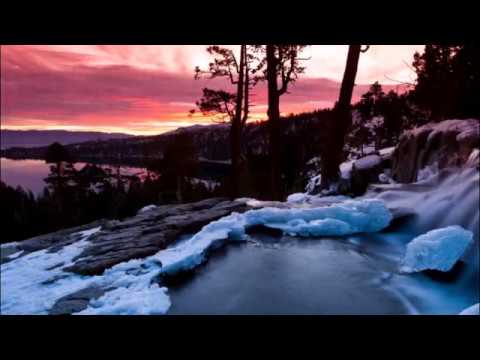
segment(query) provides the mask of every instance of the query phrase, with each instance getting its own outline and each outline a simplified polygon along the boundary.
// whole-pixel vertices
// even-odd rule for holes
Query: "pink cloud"
[[[202,87],[223,88],[229,85],[220,79],[194,81],[192,63],[204,61],[203,47],[150,47],[132,46],[23,46],[2,46],[1,62],[1,106],[2,127],[75,127],[124,129],[134,133],[160,132],[173,127],[175,122],[180,124],[209,121],[200,117],[188,118],[188,112],[200,96]],[[285,113],[311,110],[321,107],[333,105],[338,95],[339,82],[325,78],[310,78],[304,75],[291,89],[291,93],[282,97],[281,111]],[[264,84],[254,89],[257,117],[265,116],[266,90]],[[355,90],[355,99],[367,90],[367,85],[358,85]],[[164,62],[176,64],[163,67]]]

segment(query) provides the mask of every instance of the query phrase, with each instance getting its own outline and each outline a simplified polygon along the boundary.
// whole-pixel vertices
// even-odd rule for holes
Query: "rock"
[[[480,121],[477,119],[468,119],[466,120],[447,120],[437,123],[430,123],[418,128],[408,131],[401,136],[399,143],[392,156],[392,174],[394,179],[399,182],[406,183],[416,181],[418,172],[427,166],[431,166],[436,163],[439,169],[448,167],[469,166],[479,162],[470,159],[475,151],[480,145]]]
[[[120,222],[110,223],[97,233],[90,237],[90,243],[78,257],[74,259],[75,263],[62,270],[83,275],[98,275],[103,273],[106,269],[123,262],[133,259],[143,258],[153,255],[179,239],[182,235],[189,234],[199,231],[202,227],[209,223],[233,212],[243,212],[251,208],[245,202],[228,200],[223,198],[213,198],[194,203],[175,205],[159,206]]]
[[[101,226],[106,223],[106,220],[99,220],[94,222],[76,227],[65,229],[52,233],[46,234],[18,242],[17,249],[25,251],[25,254],[44,249],[49,249],[50,252],[56,252],[65,246],[78,240],[78,238],[69,236],[75,233]]]
[[[67,315],[79,312],[85,309],[88,305],[91,299],[96,299],[102,296],[106,292],[105,290],[95,286],[91,286],[68,295],[61,298],[57,300],[53,306],[49,311],[49,315]]]
[[[383,171],[385,167],[385,163],[379,155],[371,155],[357,160],[353,163],[352,170],[350,176],[350,184],[349,191],[355,196],[362,195],[366,191],[369,184],[375,183],[379,181],[379,176]]]

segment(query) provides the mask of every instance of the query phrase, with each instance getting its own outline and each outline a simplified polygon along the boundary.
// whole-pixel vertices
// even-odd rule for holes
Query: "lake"
[[[41,194],[45,186],[44,180],[48,175],[50,171],[50,164],[46,164],[44,160],[32,160],[30,159],[14,160],[1,157],[0,160],[1,176],[0,174],[1,181],[13,187],[20,186],[26,190],[30,190],[36,195]],[[141,177],[146,174],[146,168],[121,166],[121,174],[128,175],[137,175]],[[78,171],[88,163],[83,162],[79,162],[74,165]],[[97,165],[103,168],[112,168],[112,166],[106,165]]]

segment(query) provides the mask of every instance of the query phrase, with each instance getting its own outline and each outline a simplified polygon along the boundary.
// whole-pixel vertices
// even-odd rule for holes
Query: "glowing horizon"
[[[210,58],[204,46],[196,45],[181,46],[145,45],[55,45],[49,46],[17,45],[1,47],[1,129],[36,130],[58,129],[84,131],[120,132],[137,135],[152,135],[195,124],[211,124],[213,119],[199,115],[188,117],[188,111],[194,107],[203,87],[222,88],[228,89],[228,84],[220,79],[194,81],[193,70],[196,65],[206,67]],[[345,65],[347,45],[307,47],[304,55],[311,60],[304,62],[308,69],[281,100],[281,114],[296,113],[331,107],[338,96],[339,85]],[[414,74],[407,64],[412,62],[414,51],[422,51],[423,45],[372,45],[369,51],[361,56],[354,96],[354,101],[367,90],[369,84],[378,81],[388,89],[394,89],[402,82],[414,82]],[[262,85],[255,89],[255,105],[252,109],[252,119],[266,119],[266,88]]]

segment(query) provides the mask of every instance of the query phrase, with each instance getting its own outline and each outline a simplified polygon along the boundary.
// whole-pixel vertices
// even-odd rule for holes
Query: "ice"
[[[463,255],[467,249],[473,242],[473,233],[458,226],[449,226],[444,228],[432,230],[415,238],[407,245],[406,254],[401,266],[400,271],[406,273],[418,272],[429,269],[433,270],[437,270],[445,272],[450,270]]]
[[[151,267],[155,264],[161,264],[160,273],[173,274],[192,269],[205,261],[208,250],[229,241],[246,241],[245,231],[249,227],[257,225],[264,225],[268,227],[281,229],[287,233],[300,236],[339,236],[361,232],[375,232],[387,227],[393,217],[382,201],[374,200],[368,200],[356,201],[351,200],[329,206],[310,208],[263,208],[251,210],[242,214],[234,213],[204,226],[201,231],[188,240],[176,246],[160,251],[145,261]],[[119,270],[118,265],[108,271],[113,273]]]
[[[350,200],[335,204],[326,207],[281,209],[266,208],[258,210],[254,213],[250,212],[245,213],[248,225],[256,225],[261,224],[265,226],[282,230],[289,235],[308,236],[340,236],[357,233],[368,232],[377,232],[388,226],[392,218],[391,214],[382,201],[368,200],[357,201],[353,200]]]
[[[478,303],[476,304],[471,306],[465,309],[458,314],[460,315],[480,315],[480,304]]]
[[[152,204],[153,205],[149,205],[142,208],[137,212],[137,214],[141,214],[152,210],[157,208],[157,206]]]

